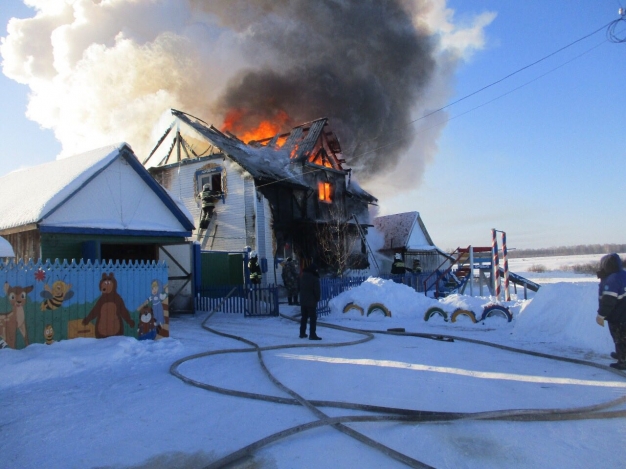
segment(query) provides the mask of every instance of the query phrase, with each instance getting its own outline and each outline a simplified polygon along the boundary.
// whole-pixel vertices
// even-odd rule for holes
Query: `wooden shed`
[[[406,267],[412,268],[414,261],[419,258],[423,272],[432,272],[443,265],[444,269],[448,267],[451,257],[434,244],[418,212],[407,212],[378,217],[373,220],[373,224],[376,230],[384,235],[384,244],[378,251],[389,259],[389,266],[382,269],[389,271],[394,253],[402,253]]]

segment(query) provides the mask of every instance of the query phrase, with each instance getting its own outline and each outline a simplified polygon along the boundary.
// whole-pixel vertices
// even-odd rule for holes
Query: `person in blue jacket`
[[[600,261],[600,269],[596,275],[600,279],[599,290],[599,306],[596,321],[599,325],[604,326],[605,319],[609,325],[609,330],[615,344],[615,352],[610,355],[618,361],[609,365],[620,370],[626,370],[626,272],[623,268],[622,261],[618,254],[613,253],[602,257]]]

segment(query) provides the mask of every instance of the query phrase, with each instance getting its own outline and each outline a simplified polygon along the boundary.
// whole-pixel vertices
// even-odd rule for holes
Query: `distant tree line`
[[[512,249],[508,250],[508,258],[535,257],[544,257],[563,256],[580,255],[595,254],[622,253],[626,252],[626,244],[594,244],[592,245],[587,245],[565,246],[545,248],[535,249]]]

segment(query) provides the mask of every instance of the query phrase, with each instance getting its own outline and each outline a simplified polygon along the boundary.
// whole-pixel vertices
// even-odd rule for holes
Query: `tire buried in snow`
[[[472,311],[463,309],[461,308],[457,308],[453,313],[451,317],[451,322],[456,322],[457,318],[460,316],[466,316],[470,318],[473,323],[477,322],[475,314]]]
[[[352,302],[351,302],[347,304],[346,305],[343,309],[343,313],[346,313],[350,311],[351,310],[355,310],[359,312],[360,312],[361,315],[364,315],[364,309],[360,306]]]
[[[368,316],[374,312],[379,312],[383,313],[385,317],[391,317],[391,313],[386,306],[381,303],[374,303],[369,306],[367,313],[367,317]]]
[[[508,322],[512,322],[512,315],[509,309],[503,306],[495,304],[487,305],[484,309],[480,320],[483,321],[488,318],[493,317],[499,317],[506,318]]]
[[[430,319],[434,316],[437,315],[441,316],[444,320],[446,323],[448,320],[448,316],[447,314],[442,308],[438,307],[430,307],[426,312],[424,316],[424,321],[428,321]]]

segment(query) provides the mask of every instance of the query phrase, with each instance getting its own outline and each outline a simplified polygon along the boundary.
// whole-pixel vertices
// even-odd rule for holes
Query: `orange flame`
[[[267,119],[261,120],[256,126],[250,125],[250,121],[258,121],[257,117],[250,114],[241,109],[233,109],[227,113],[221,130],[235,134],[241,140],[245,142],[257,141],[271,138],[280,132],[291,120],[289,116],[285,111],[279,110],[271,120]]]

